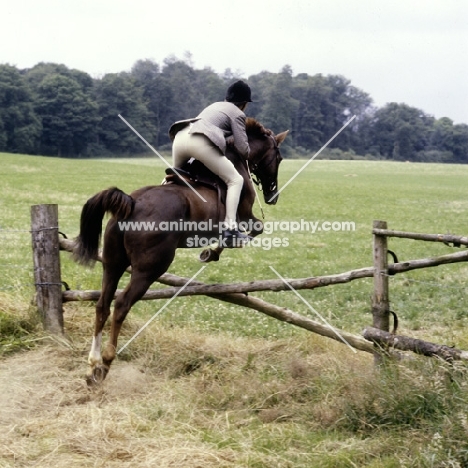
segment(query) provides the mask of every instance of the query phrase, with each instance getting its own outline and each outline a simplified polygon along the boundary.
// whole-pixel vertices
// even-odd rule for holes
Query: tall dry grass
[[[142,185],[160,183],[164,164],[151,160],[81,161],[2,154],[2,186],[0,225],[2,267],[0,279],[0,466],[10,467],[295,467],[467,467],[468,411],[466,370],[423,358],[374,371],[370,356],[350,353],[347,348],[258,314],[205,298],[181,299],[119,357],[102,387],[91,391],[84,384],[94,311],[91,305],[66,305],[65,318],[68,340],[53,340],[42,332],[29,303],[34,291],[32,274],[29,227],[29,206],[38,203],[59,203],[60,229],[71,237],[77,233],[80,208],[91,194],[114,184],[128,192]],[[267,220],[355,221],[356,232],[277,233],[289,237],[289,248],[225,253],[221,262],[207,270],[203,282],[225,282],[272,278],[269,264],[287,278],[335,273],[372,264],[370,228],[374,219],[386,219],[392,229],[463,234],[466,229],[466,166],[359,162],[317,161],[281,194],[280,203],[266,210]],[[467,349],[465,294],[468,268],[461,264],[415,272],[390,279],[392,308],[399,314],[402,333]],[[358,334],[370,321],[369,302],[371,280],[301,293],[336,326]],[[97,289],[101,280],[99,270],[84,270],[62,255],[62,277],[74,289]],[[390,245],[401,260],[448,253],[451,247],[394,239]],[[160,305],[140,302],[131,311],[120,343],[130,338]],[[172,268],[174,273],[189,277],[199,269],[196,251],[180,251]],[[302,302],[290,295],[265,292],[260,297],[306,314]],[[283,161],[280,177],[280,187],[302,167],[303,161]]]
[[[266,467],[425,466],[467,466],[468,432],[465,370],[429,360],[400,363],[376,371],[370,356],[352,353],[343,345],[303,332],[294,339],[265,340],[257,338],[229,338],[225,335],[204,335],[186,328],[167,328],[154,324],[141,335],[114,364],[107,379],[100,388],[88,389],[83,379],[92,328],[90,308],[70,304],[66,310],[68,340],[56,339],[44,335],[34,349],[16,353],[0,361],[0,466],[23,467]],[[131,336],[143,323],[130,318],[123,333],[122,343]]]

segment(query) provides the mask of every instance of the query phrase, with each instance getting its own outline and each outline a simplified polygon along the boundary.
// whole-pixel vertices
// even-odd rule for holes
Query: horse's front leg
[[[256,218],[252,215],[251,214],[251,218],[247,221],[246,222],[246,227],[247,225],[250,229],[248,235],[253,238],[263,233],[264,229],[264,225],[262,221],[260,219]]]
[[[241,231],[249,235],[249,237],[253,238],[259,235],[263,232],[263,222],[259,219],[251,215],[250,219],[239,222],[239,227]],[[216,248],[212,248],[206,249],[201,252],[199,256],[199,261],[206,263],[219,260],[220,256],[224,249],[225,248],[221,246],[217,246]]]
[[[209,248],[202,251],[199,256],[199,260],[202,262],[206,263],[214,261],[218,261],[221,254],[224,249],[224,248],[219,246],[213,249]]]

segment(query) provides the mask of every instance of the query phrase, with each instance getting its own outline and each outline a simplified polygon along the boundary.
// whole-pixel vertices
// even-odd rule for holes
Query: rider
[[[169,133],[173,141],[172,154],[174,167],[180,167],[191,158],[199,160],[210,170],[221,178],[227,184],[226,211],[223,233],[223,247],[229,247],[238,246],[248,240],[248,236],[240,232],[236,220],[236,216],[243,183],[243,179],[229,159],[225,155],[227,145],[233,145],[239,154],[247,160],[250,152],[245,124],[246,116],[244,112],[248,103],[251,102],[251,89],[246,83],[240,80],[228,87],[224,102],[216,102],[208,106],[195,118],[176,122],[171,126]]]

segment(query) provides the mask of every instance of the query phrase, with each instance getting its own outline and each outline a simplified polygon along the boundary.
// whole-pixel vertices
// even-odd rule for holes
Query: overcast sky
[[[458,123],[468,123],[468,1],[461,0],[230,0],[1,0],[0,41],[0,63],[8,63],[25,69],[42,61],[62,63],[97,76],[110,72],[128,71],[138,59],[152,59],[161,64],[170,54],[182,59],[188,51],[192,54],[193,66],[197,68],[209,67],[220,74],[229,68],[245,77],[263,71],[278,72],[285,65],[291,65],[294,74],[305,73],[340,74],[351,80],[352,84],[368,93],[379,107],[388,102],[404,102],[438,118],[446,116]]]

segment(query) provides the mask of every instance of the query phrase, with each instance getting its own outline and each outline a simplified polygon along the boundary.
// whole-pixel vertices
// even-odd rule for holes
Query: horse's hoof
[[[213,261],[219,261],[219,254],[215,251],[211,249],[205,249],[200,253],[199,258],[200,261],[206,263]]]
[[[95,367],[90,374],[86,376],[86,382],[89,388],[90,387],[94,387],[99,385],[103,382],[106,377],[108,372],[109,372],[109,367],[102,365]]]

